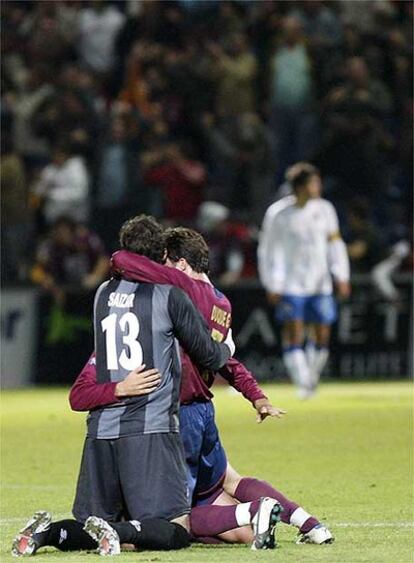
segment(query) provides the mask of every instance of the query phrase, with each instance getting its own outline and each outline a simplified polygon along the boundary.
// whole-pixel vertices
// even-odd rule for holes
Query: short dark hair
[[[209,273],[209,249],[207,244],[202,235],[193,229],[181,227],[175,228],[170,228],[165,231],[165,243],[167,251],[167,256],[172,262],[177,262],[183,257],[195,272],[200,273]]]
[[[126,221],[121,227],[119,235],[119,240],[121,248],[147,257],[157,262],[162,263],[164,258],[165,251],[164,230],[154,217],[143,214],[141,214]]]
[[[289,168],[286,173],[286,179],[291,185],[293,190],[295,191],[299,188],[304,186],[307,184],[311,177],[320,175],[319,171],[316,167],[309,163],[305,162],[298,162]]]

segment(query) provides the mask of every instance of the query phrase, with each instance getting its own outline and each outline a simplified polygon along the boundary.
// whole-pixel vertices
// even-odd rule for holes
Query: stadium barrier
[[[9,288],[2,289],[0,306],[1,318],[1,387],[17,387],[26,385],[37,378],[34,359],[36,354],[38,317],[37,312],[38,293],[36,289],[30,288]]]
[[[88,358],[93,348],[92,315],[93,293],[67,288],[64,306],[57,306],[51,297],[31,288],[4,288],[1,295],[2,351],[1,371],[3,387],[17,387],[31,383],[54,384],[68,384],[72,382]],[[333,330],[330,361],[325,371],[325,377],[354,380],[373,379],[396,379],[410,377],[412,373],[412,280],[410,275],[402,275],[395,279],[401,295],[399,304],[390,304],[376,294],[371,284],[369,276],[354,276],[352,297],[339,305],[338,321]],[[257,281],[241,283],[225,290],[233,305],[233,331],[237,347],[236,356],[248,366],[261,381],[286,379],[285,372],[280,354],[280,332],[273,319],[273,309],[267,304],[264,292]]]

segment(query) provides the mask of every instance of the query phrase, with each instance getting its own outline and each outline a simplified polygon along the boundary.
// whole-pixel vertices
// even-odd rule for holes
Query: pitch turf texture
[[[242,474],[266,479],[325,521],[337,538],[332,546],[294,545],[295,530],[282,524],[277,529],[279,548],[274,551],[253,552],[246,546],[195,546],[185,551],[164,553],[160,552],[123,553],[119,561],[201,562],[216,561],[351,562],[412,562],[414,550],[412,460],[412,386],[406,382],[377,384],[326,384],[312,401],[302,403],[297,400],[291,387],[271,385],[265,388],[276,405],[288,408],[288,414],[283,421],[268,420],[262,425],[255,424],[253,411],[242,398],[232,395],[224,388],[217,389],[215,403],[221,435],[231,461]],[[2,437],[1,562],[15,560],[9,554],[12,537],[36,509],[48,509],[55,518],[69,517],[84,435],[84,416],[69,411],[66,389],[33,389],[4,392],[2,398]],[[94,553],[62,553],[49,548],[39,552],[35,560],[46,563],[64,559],[70,561],[99,561]]]

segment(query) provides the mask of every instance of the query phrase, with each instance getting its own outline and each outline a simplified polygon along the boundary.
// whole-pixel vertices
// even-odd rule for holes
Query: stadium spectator
[[[102,243],[96,234],[67,217],[59,217],[38,247],[36,262],[31,273],[32,280],[57,298],[62,298],[65,286],[71,286],[76,288],[95,289],[105,278],[109,269],[109,260],[106,254]]]
[[[237,33],[242,33],[246,32],[246,20],[240,4],[229,2],[220,2],[218,6],[218,13],[217,15],[221,32],[223,37],[230,36]]]
[[[0,177],[2,194],[1,199],[1,246],[2,262],[1,275],[2,281],[13,282],[24,279],[29,243],[29,236],[32,226],[32,219],[28,201],[28,194],[23,161],[19,154],[15,151],[9,134],[3,131],[1,139]]]
[[[282,36],[271,61],[271,103],[273,119],[273,125],[277,146],[277,179],[280,184],[282,180],[287,167],[297,161],[309,158],[315,145],[315,139],[316,117],[314,111],[314,80],[312,72],[312,61],[307,46],[302,23],[297,17],[289,16],[284,19],[282,25]]]
[[[46,68],[54,73],[58,71],[63,62],[70,59],[73,54],[74,27],[69,25],[68,16],[71,10],[67,5],[61,10],[56,2],[40,2],[35,4],[33,12],[25,18],[22,29],[27,43],[27,50],[26,54],[29,62],[35,61],[36,65]]]
[[[202,118],[202,132],[203,136],[205,157],[208,165],[209,179],[211,186],[209,192],[209,197],[225,205],[231,205],[233,191],[236,185],[238,157],[231,130],[235,127],[233,122],[232,126],[223,118],[216,118],[214,114],[209,112],[205,112]]]
[[[371,77],[366,61],[361,57],[351,57],[346,61],[345,74],[345,80],[342,86],[332,92],[333,103],[347,105],[349,104],[356,112],[372,115],[380,119],[384,119],[391,109],[391,101],[389,92],[383,83],[377,78]]]
[[[231,116],[236,116],[242,113],[255,111],[256,105],[254,86],[254,80],[256,76],[256,59],[251,51],[245,35],[238,33],[230,36],[224,49],[220,44],[212,42],[208,44],[208,50],[213,59],[212,68],[212,72],[217,84],[216,102],[215,109],[217,115],[226,117]]]
[[[156,185],[163,189],[165,202],[164,217],[169,221],[191,223],[195,217],[203,196],[203,190],[206,178],[206,171],[202,163],[188,158],[181,147],[174,142],[165,147],[147,154],[142,163],[145,168],[144,175],[144,181],[147,186]]]
[[[197,129],[202,113],[213,105],[215,87],[213,77],[210,72],[210,57],[194,42],[190,40],[183,50],[172,49],[166,52],[163,67],[166,80],[165,114],[168,122],[174,134],[184,137],[197,137]]]
[[[138,148],[130,134],[130,129],[127,115],[119,115],[112,119],[108,136],[101,149],[98,161],[97,184],[94,201],[96,218],[95,222],[97,230],[104,241],[106,248],[114,250],[117,245],[117,236],[119,229],[119,225],[123,224],[133,211],[134,206],[139,207],[139,191],[141,186],[138,159]]]
[[[151,93],[145,75],[146,66],[155,66],[161,56],[162,50],[160,46],[154,43],[142,39],[134,43],[127,58],[124,85],[119,95],[120,100],[129,104],[136,108],[144,118],[150,118],[152,112]]]
[[[300,4],[289,14],[296,17],[302,22],[304,33],[307,37],[312,48],[320,50],[333,48],[339,46],[342,36],[342,26],[337,14],[333,8],[319,0],[310,0]]]
[[[125,17],[112,3],[108,3],[102,0],[94,0],[90,6],[86,5],[80,9],[78,26],[79,40],[78,46],[81,62],[96,72],[103,75],[110,72],[114,61],[114,45],[117,34],[124,23]]]
[[[62,86],[52,96],[48,97],[33,116],[33,127],[37,135],[47,140],[50,147],[54,147],[64,139],[69,140],[78,153],[90,158],[93,154],[97,135],[100,130],[100,121],[95,112],[90,98],[86,97],[82,91]]]
[[[385,243],[369,216],[369,207],[363,202],[355,202],[349,209],[347,216],[348,223],[347,242],[348,255],[350,260],[352,273],[356,273],[369,272],[372,268],[380,259],[383,254],[383,249]]]
[[[197,227],[204,235],[208,243],[210,254],[210,274],[212,279],[220,285],[231,286],[241,279],[251,278],[256,275],[255,260],[256,245],[252,232],[245,224],[231,219],[229,209],[217,202],[209,201],[203,203],[200,207],[197,220]]]
[[[413,100],[406,99],[401,117],[401,122],[400,135],[397,146],[397,158],[394,170],[395,173],[393,185],[394,189],[394,196],[406,213],[399,214],[398,222],[400,223],[402,218],[408,228],[412,223],[407,216],[408,211],[413,209],[413,183],[412,166],[413,144]]]
[[[81,106],[82,116],[80,120],[76,115],[70,115],[77,125],[78,122],[85,124],[87,131],[94,131],[99,129],[101,116],[105,117],[104,101],[102,94],[99,90],[100,85],[94,73],[82,66],[77,62],[71,61],[63,66],[57,78],[57,86],[62,93],[70,92],[76,96],[78,100],[78,107]]]
[[[341,200],[352,198],[354,194],[360,194],[380,206],[384,206],[384,197],[389,179],[389,162],[394,141],[383,124],[391,110],[391,99],[386,87],[380,81],[371,78],[365,60],[359,57],[352,57],[346,62],[344,83],[331,90],[327,96],[326,103],[324,134],[320,148],[320,156],[316,159],[326,175],[334,177],[338,183],[338,191],[333,195]]]
[[[12,131],[14,144],[17,152],[23,156],[28,165],[45,164],[49,155],[49,145],[46,139],[37,133],[33,125],[32,119],[43,104],[54,93],[54,87],[49,82],[42,80],[42,75],[36,67],[30,70],[21,68],[21,76],[12,78],[16,89],[3,93],[10,104],[10,109],[13,116],[13,122]],[[6,69],[9,66],[6,61]]]
[[[83,159],[79,156],[73,155],[68,145],[55,146],[52,163],[46,166],[41,173],[39,181],[34,189],[34,193],[39,199],[42,215],[46,224],[50,225],[62,215],[67,215],[73,220],[87,222],[89,217],[89,175]]]
[[[344,21],[353,25],[361,32],[368,36],[375,36],[380,30],[380,26],[381,16],[385,14],[394,14],[395,10],[393,6],[393,3],[386,0],[361,0],[357,2],[350,2],[347,0],[340,0],[340,8]]]
[[[272,172],[273,156],[273,146],[271,134],[257,113],[243,113],[233,120],[215,120],[211,114],[205,113],[203,120],[203,129],[206,142],[206,156],[209,164],[210,180],[214,186],[209,190],[212,198],[236,210],[249,217],[251,222],[258,225],[270,200],[273,189],[273,176]]]
[[[289,15],[296,17],[302,24],[307,43],[313,62],[313,70],[315,81],[315,94],[319,97],[323,92],[333,73],[338,66],[337,60],[340,50],[340,45],[342,40],[343,26],[338,14],[330,3],[324,3],[318,0],[310,0],[308,1],[294,4],[294,8],[289,13]]]

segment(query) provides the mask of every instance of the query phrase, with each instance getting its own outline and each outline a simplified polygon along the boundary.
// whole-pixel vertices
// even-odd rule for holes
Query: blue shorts
[[[204,402],[180,406],[180,432],[183,444],[188,471],[188,485],[190,496],[193,500],[193,504],[203,504],[203,500],[210,503],[210,496],[220,489],[223,482],[227,466],[227,458],[220,439],[214,416],[214,407],[212,402]]]
[[[337,317],[337,309],[335,300],[333,295],[296,296],[290,295],[283,295],[281,300],[276,307],[276,321],[283,322],[297,320],[302,320],[306,323],[329,325],[335,322]]]

